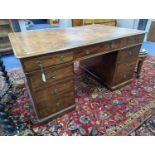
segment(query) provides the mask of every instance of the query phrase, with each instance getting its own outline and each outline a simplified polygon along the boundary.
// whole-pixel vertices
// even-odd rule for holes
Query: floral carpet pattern
[[[75,97],[76,110],[68,113],[48,123],[40,125],[31,124],[31,120],[35,119],[35,115],[31,107],[31,102],[27,91],[25,87],[23,74],[21,69],[15,69],[9,71],[9,75],[13,82],[13,86],[5,96],[3,97],[1,102],[6,105],[5,111],[9,111],[10,117],[13,121],[16,126],[17,131],[14,135],[25,136],[35,135],[42,136],[40,135],[49,136],[47,135],[64,136],[68,135],[76,136],[80,135],[89,136],[101,135],[110,136],[120,135],[121,136],[129,135],[133,136],[137,135],[140,136],[151,135],[149,136],[155,135],[155,68],[155,57],[149,57],[144,63],[142,70],[141,75],[139,79],[134,78],[133,82],[126,86],[120,89],[113,92],[107,89],[102,85],[90,76],[85,73],[78,68],[78,63],[75,63],[75,81],[76,99]],[[0,87],[2,86],[3,80],[1,80]]]

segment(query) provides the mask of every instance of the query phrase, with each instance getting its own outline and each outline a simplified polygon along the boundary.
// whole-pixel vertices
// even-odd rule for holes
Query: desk
[[[39,122],[43,122],[62,114],[75,108],[74,99],[74,66],[73,68],[74,61],[80,60],[83,68],[92,73],[93,72],[111,89],[115,89],[128,83],[131,81],[138,55],[139,50],[144,37],[144,31],[140,31],[131,29],[111,27],[112,26],[92,25],[86,26],[74,27],[62,29],[48,30],[44,30],[9,34],[12,47],[16,57],[20,59],[26,77],[27,87],[32,100],[34,109]]]

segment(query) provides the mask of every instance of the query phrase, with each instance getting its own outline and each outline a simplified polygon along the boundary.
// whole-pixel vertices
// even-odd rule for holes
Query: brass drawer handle
[[[89,50],[85,50],[87,51],[85,52],[87,55],[91,53],[90,52]]]
[[[51,75],[50,78],[55,79],[56,78],[56,74],[52,72],[51,71]]]
[[[59,92],[57,91],[59,90],[55,89],[53,91],[55,95]]]
[[[52,79],[55,79],[57,77],[53,76],[52,75]]]
[[[47,82],[45,73],[44,72],[42,65],[40,61],[35,62],[38,64],[38,67],[41,72],[41,78],[43,82]]]

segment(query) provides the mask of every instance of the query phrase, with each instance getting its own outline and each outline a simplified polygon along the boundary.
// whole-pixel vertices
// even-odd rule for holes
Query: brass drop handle
[[[59,90],[55,89],[53,90],[55,95],[59,92],[57,91]]]
[[[38,67],[41,72],[41,78],[43,82],[47,82],[45,73],[44,72],[42,65],[40,61],[35,62],[38,64]]]
[[[50,77],[53,79],[57,78],[56,77],[55,73],[52,73],[51,71],[52,76]]]
[[[55,79],[57,77],[53,76],[52,75],[52,79]]]
[[[90,51],[88,50],[87,49],[85,53],[87,54],[90,54]]]

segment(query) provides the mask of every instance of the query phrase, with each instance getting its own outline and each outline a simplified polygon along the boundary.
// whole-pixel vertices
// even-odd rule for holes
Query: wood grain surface
[[[132,29],[114,27],[110,26],[96,25],[89,25],[87,26],[73,27],[61,29],[53,29],[26,32],[10,33],[9,36],[13,50],[17,58],[24,58],[34,56],[61,51],[62,51],[82,46],[108,41],[116,39],[134,35],[142,34],[145,32]]]

